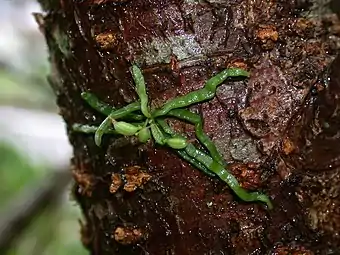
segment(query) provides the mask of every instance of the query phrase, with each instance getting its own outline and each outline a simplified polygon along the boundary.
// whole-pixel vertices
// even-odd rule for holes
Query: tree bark
[[[56,93],[60,112],[67,125],[70,141],[74,148],[72,170],[76,183],[74,194],[83,211],[86,220],[82,225],[82,241],[92,254],[279,254],[332,254],[340,244],[340,184],[340,123],[339,119],[340,93],[340,59],[336,57],[339,46],[339,24],[336,15],[305,19],[301,13],[308,13],[309,1],[289,0],[285,1],[245,0],[89,0],[83,1],[61,0],[41,1],[45,14],[36,14],[36,18],[46,37],[52,69],[49,79]],[[204,130],[214,141],[230,165],[230,170],[247,190],[261,190],[271,196],[275,208],[269,212],[262,204],[241,202],[220,180],[208,177],[179,158],[170,150],[150,144],[141,145],[132,139],[105,137],[101,147],[95,147],[93,136],[71,132],[73,123],[98,124],[104,119],[80,98],[80,92],[90,91],[109,104],[120,107],[137,99],[129,69],[132,64],[137,64],[143,69],[152,106],[159,106],[167,100],[201,87],[208,78],[227,67],[241,67],[252,71],[249,80],[228,81],[218,88],[216,99],[191,108],[200,113],[204,119]],[[192,127],[174,122],[177,130],[193,135]]]

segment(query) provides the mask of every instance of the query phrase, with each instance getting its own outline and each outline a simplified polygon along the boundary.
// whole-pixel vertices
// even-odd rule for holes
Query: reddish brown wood
[[[50,79],[56,93],[60,112],[67,124],[70,140],[74,148],[73,171],[76,182],[74,192],[86,218],[82,231],[82,241],[93,254],[174,254],[179,255],[196,254],[326,254],[340,245],[339,196],[339,129],[339,77],[336,70],[340,67],[339,58],[332,64],[338,50],[339,38],[332,28],[338,25],[336,16],[314,19],[301,17],[301,11],[308,6],[307,1],[223,0],[132,0],[128,1],[68,0],[44,1],[45,15],[40,25],[46,36],[52,68]],[[73,123],[98,124],[104,119],[80,99],[81,91],[90,91],[106,102],[119,107],[136,99],[129,68],[134,62],[142,67],[153,107],[159,105],[168,99],[201,87],[206,79],[227,66],[238,66],[249,69],[252,74],[248,81],[229,81],[220,87],[214,100],[194,107],[205,119],[204,127],[231,165],[230,169],[247,189],[261,189],[272,197],[275,208],[268,212],[262,204],[240,202],[220,180],[209,178],[184,162],[169,150],[148,145],[141,145],[129,139],[106,137],[101,148],[95,146],[92,136],[72,133],[70,128]],[[190,126],[174,123],[177,129],[190,134],[194,131]],[[124,189],[127,180],[129,189]]]

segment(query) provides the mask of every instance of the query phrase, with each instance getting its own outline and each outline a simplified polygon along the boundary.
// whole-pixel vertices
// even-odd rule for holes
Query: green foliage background
[[[4,30],[4,36],[0,38],[0,107],[14,107],[32,110],[41,110],[57,115],[58,110],[55,103],[55,96],[47,81],[46,77],[50,73],[45,39],[35,24],[31,13],[40,10],[30,9],[33,4],[37,8],[40,8],[35,0],[18,0],[14,1],[0,1],[0,21]],[[35,217],[23,234],[19,235],[13,247],[7,254],[12,255],[40,255],[44,254],[59,255],[75,254],[84,255],[89,253],[83,247],[80,241],[80,226],[78,221],[81,217],[80,209],[70,197],[70,187],[68,187],[60,201],[51,201],[45,209]],[[29,156],[29,151],[23,153],[0,137],[0,214],[11,208],[11,202],[21,197],[24,189],[41,180],[53,170],[43,162],[33,163]],[[1,116],[4,123],[9,116]],[[0,132],[6,135],[0,125]]]
[[[18,239],[12,249],[6,254],[11,255],[28,255],[51,254],[56,255],[77,254],[81,255],[87,253],[80,242],[79,227],[78,219],[81,217],[79,209],[73,201],[71,201],[68,190],[66,190],[65,195],[61,201],[56,201],[39,214],[30,225]],[[0,176],[1,180],[0,191],[0,211],[10,204],[12,198],[16,198],[24,187],[42,179],[49,171],[42,165],[34,165],[30,164],[28,159],[8,144],[0,143]]]

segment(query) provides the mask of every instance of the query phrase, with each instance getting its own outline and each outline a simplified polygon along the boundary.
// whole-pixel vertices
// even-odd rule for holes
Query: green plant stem
[[[101,101],[93,94],[89,92],[83,92],[82,91],[81,96],[92,108],[105,115],[106,116],[107,116],[112,112],[116,109],[115,108]]]
[[[77,123],[72,126],[72,130],[76,132],[79,132],[88,134],[92,134],[96,132],[98,128],[98,126],[89,125],[77,124]],[[112,134],[116,135],[118,134],[114,129],[110,128],[105,131],[105,134]]]
[[[164,106],[159,109],[157,109],[152,112],[152,116],[155,117],[163,116],[173,109],[182,108],[212,99],[215,95],[217,87],[225,81],[228,77],[249,76],[248,72],[242,69],[234,68],[226,69],[211,78],[206,82],[204,87],[198,90],[193,91],[185,95],[178,97],[167,102]]]
[[[140,110],[140,102],[136,101],[117,110],[110,113],[108,117],[102,122],[95,133],[95,145],[100,146],[102,139],[103,134],[111,127],[112,123],[112,121],[121,118],[125,117],[132,112]]]
[[[219,164],[224,165],[224,161],[222,156],[218,151],[215,145],[209,137],[204,133],[203,129],[203,125],[202,118],[197,114],[185,109],[176,109],[169,111],[168,116],[170,116],[186,121],[195,125],[195,133],[198,140],[206,147],[213,159],[219,163]]]
[[[183,150],[175,150],[176,153],[186,161],[195,167],[200,170],[207,175],[212,177],[216,175],[208,169],[202,164],[193,158],[188,155],[185,150],[181,149]],[[165,121],[164,119],[158,118],[155,120],[165,133],[166,133],[171,137],[175,136],[176,135],[175,133],[168,125]]]
[[[242,188],[235,177],[225,169],[226,168],[215,161],[209,156],[201,151],[197,149],[190,143],[185,149],[188,155],[194,158],[201,163],[206,166],[209,170],[213,172],[230,187],[237,196],[244,201],[250,202],[255,201],[260,201],[266,203],[269,209],[273,208],[272,204],[269,198],[264,194],[257,192],[248,193],[247,191]]]
[[[244,201],[250,202],[253,201],[260,201],[266,203],[269,209],[272,209],[272,204],[269,198],[264,194],[256,192],[249,193],[241,187],[236,178],[230,173],[225,169],[225,167],[217,162],[211,157],[202,151],[198,149],[192,144],[189,143],[184,150],[188,156],[203,165],[212,172],[216,174],[222,181],[226,182],[229,187],[233,190],[238,197]],[[161,122],[162,127],[165,132],[173,136],[176,136],[176,133],[167,125],[165,121]]]
[[[151,116],[148,107],[148,96],[146,92],[146,87],[144,78],[141,71],[138,66],[134,65],[133,65],[131,69],[132,76],[134,80],[136,87],[136,91],[140,99],[141,105],[141,110],[145,117],[150,118],[151,118]]]
[[[81,92],[81,97],[94,109],[100,113],[106,116],[110,115],[113,112],[117,109],[105,103],[100,100],[93,94],[89,92],[83,92],[82,94]],[[130,113],[123,117],[126,119],[131,120],[137,120],[137,121],[145,119],[145,116],[138,114],[132,113]]]
[[[164,135],[160,129],[157,123],[151,123],[150,127],[152,136],[157,144],[164,145],[166,140]]]

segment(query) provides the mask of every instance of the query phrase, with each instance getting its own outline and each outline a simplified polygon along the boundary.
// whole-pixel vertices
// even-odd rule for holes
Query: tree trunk
[[[40,1],[46,13],[35,15],[48,44],[52,69],[49,79],[56,93],[60,112],[67,125],[70,141],[74,148],[72,171],[76,182],[74,193],[87,221],[82,224],[82,241],[92,254],[179,254],[331,254],[340,244],[340,164],[340,123],[339,119],[340,95],[340,59],[336,57],[340,31],[336,15],[305,19],[302,15],[308,13],[309,1],[289,0],[196,0],[89,0],[83,1],[61,0]],[[201,87],[206,80],[226,67],[241,67],[252,71],[249,80],[226,81],[218,90],[214,100],[193,107],[204,119],[204,130],[213,140],[243,187],[249,190],[260,190],[271,196],[275,208],[269,211],[263,204],[242,202],[218,179],[209,177],[182,160],[170,150],[150,143],[141,146],[132,139],[105,137],[101,147],[95,146],[93,136],[72,132],[71,127],[73,123],[98,124],[104,119],[81,99],[81,92],[90,91],[104,101],[116,107],[120,107],[137,99],[129,69],[132,64],[137,64],[142,68],[152,106],[158,106],[169,99]],[[190,125],[174,123],[177,129],[190,135],[194,133]]]

